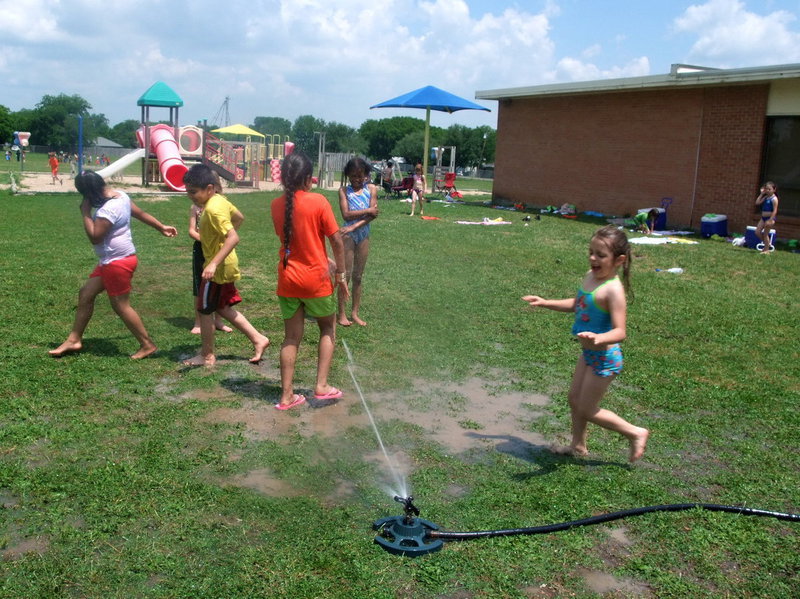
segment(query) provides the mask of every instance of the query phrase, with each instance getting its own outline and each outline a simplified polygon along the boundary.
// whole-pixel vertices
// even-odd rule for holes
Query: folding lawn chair
[[[454,193],[452,192],[457,192],[456,185],[455,187],[456,173],[454,172],[449,172],[445,174],[442,189],[444,194],[448,195]]]
[[[391,187],[393,195],[399,199],[409,196],[411,191],[413,188],[414,181],[413,177],[404,177],[399,185]]]

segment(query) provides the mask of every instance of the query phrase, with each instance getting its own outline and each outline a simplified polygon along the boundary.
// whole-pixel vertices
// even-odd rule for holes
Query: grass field
[[[138,363],[127,358],[137,344],[101,296],[80,353],[54,361],[46,353],[65,338],[73,317],[77,290],[95,263],[80,225],[77,194],[16,196],[1,190],[0,255],[3,376],[0,385],[0,597],[160,598],[343,597],[354,598],[605,597],[800,597],[800,523],[698,511],[652,514],[604,525],[551,534],[447,543],[441,552],[414,559],[392,556],[373,543],[372,521],[401,512],[386,489],[392,482],[348,371],[345,352],[338,347],[330,381],[347,392],[336,406],[279,413],[271,407],[279,392],[277,357],[283,327],[274,293],[278,244],[266,211],[273,195],[259,192],[232,198],[245,216],[240,245],[242,312],[274,341],[260,367],[247,364],[250,348],[242,334],[217,335],[220,362],[214,370],[184,368],[179,361],[196,351],[200,339],[187,333],[192,320],[187,198],[135,202],[181,232],[177,239],[166,239],[137,221],[133,227],[140,262],[131,299],[161,351]],[[476,205],[425,206],[438,222],[409,218],[408,205],[388,200],[373,228],[362,315],[370,325],[337,330],[354,354],[353,372],[371,405],[388,450],[396,454],[423,517],[448,530],[467,531],[542,525],[639,506],[684,502],[708,502],[800,513],[798,299],[800,255],[781,251],[769,256],[722,243],[636,247],[624,370],[606,397],[606,406],[654,432],[643,461],[629,467],[624,440],[596,428],[590,429],[590,458],[577,459],[551,454],[548,445],[568,439],[566,395],[577,352],[568,315],[529,309],[519,296],[571,297],[587,266],[587,243],[598,223],[547,216],[524,227],[519,213],[495,210]],[[300,391],[313,384],[317,333],[310,322],[299,357],[296,384]],[[512,225],[460,226],[455,220],[478,221],[504,216]],[[654,271],[680,265],[682,276]]]

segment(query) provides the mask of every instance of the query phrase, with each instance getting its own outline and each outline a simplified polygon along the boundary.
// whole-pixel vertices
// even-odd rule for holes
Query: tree
[[[292,123],[287,119],[279,117],[267,117],[259,116],[254,119],[252,127],[255,130],[266,135],[280,135],[282,141],[286,136],[290,136],[292,128]]]
[[[14,131],[19,129],[15,129],[11,111],[6,107],[0,104],[0,143],[10,142]]]
[[[325,126],[326,138],[326,152],[335,152],[363,154],[366,150],[367,144],[358,133],[356,129],[344,124],[334,122],[330,122]]]
[[[425,121],[421,119],[410,117],[393,117],[386,119],[365,121],[358,130],[361,137],[367,144],[366,152],[369,157],[375,159],[384,159],[393,155],[393,149],[406,135],[420,131],[424,131]],[[422,151],[421,146],[418,153],[421,157]]]
[[[54,147],[63,147],[75,142],[77,138],[77,117],[72,115],[87,115],[91,105],[81,97],[77,95],[68,96],[63,93],[56,96],[45,95],[34,108],[35,115],[30,125],[31,139],[34,144],[48,145]],[[85,140],[87,129],[84,122],[84,130]]]
[[[477,166],[481,163],[493,163],[496,137],[495,131],[490,127],[486,126],[471,128],[461,125],[452,125],[445,132],[443,146],[456,146],[456,167]]]
[[[324,120],[318,119],[310,115],[302,115],[297,118],[293,124],[291,136],[292,140],[295,144],[296,148],[305,152],[315,163],[318,159],[318,142],[314,134],[325,130],[326,125]]]
[[[486,126],[473,129],[473,135],[480,135],[481,145],[481,152],[479,157],[479,161],[475,163],[479,166],[483,164],[493,164],[495,160],[495,156],[497,132],[493,128]]]
[[[386,155],[404,157],[407,162],[414,164],[422,162],[424,147],[424,130],[418,130],[405,135],[392,147],[391,152]]]
[[[125,147],[131,148],[136,147],[137,143],[135,133],[140,125],[139,120],[133,119],[128,119],[115,125],[108,130],[107,137]]]
[[[55,148],[64,149],[76,146],[78,135],[78,115],[83,116],[84,139],[88,144],[99,135],[105,135],[108,131],[108,119],[102,114],[90,114],[91,105],[80,96],[60,94],[56,96],[45,95],[34,109],[23,109],[13,114],[12,119],[14,130],[30,131],[32,145],[46,145]]]

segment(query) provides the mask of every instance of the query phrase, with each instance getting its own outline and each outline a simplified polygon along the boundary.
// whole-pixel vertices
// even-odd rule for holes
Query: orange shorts
[[[118,296],[126,294],[130,292],[132,287],[131,283],[133,275],[138,265],[138,257],[134,254],[129,256],[113,261],[105,265],[99,264],[92,272],[89,277],[100,277],[106,291],[109,296]]]

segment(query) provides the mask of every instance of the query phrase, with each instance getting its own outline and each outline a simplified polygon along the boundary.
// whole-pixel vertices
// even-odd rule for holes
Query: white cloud
[[[689,62],[718,67],[745,66],[788,63],[800,60],[800,35],[787,27],[796,19],[792,13],[781,10],[762,15],[746,10],[744,2],[737,0],[710,0],[704,4],[690,6],[682,15],[673,21],[674,32],[698,35],[687,56]]]
[[[3,34],[5,41],[12,40],[21,40],[29,42],[45,39],[54,39],[62,36],[55,13],[60,2],[48,2],[44,0],[28,0],[24,1],[0,0],[0,12],[3,16]]]
[[[611,37],[601,29],[565,52],[559,41],[575,34],[557,0],[533,3],[510,0],[279,0],[227,0],[223,8],[210,0],[0,0],[4,37],[0,47],[0,80],[4,85],[2,102],[14,110],[35,105],[44,94],[79,93],[98,111],[107,114],[112,123],[138,117],[137,98],[156,81],[163,80],[184,99],[183,121],[212,117],[226,96],[231,96],[231,118],[250,123],[257,116],[280,116],[292,120],[303,113],[356,126],[368,118],[392,117],[393,111],[369,111],[368,106],[430,83],[470,99],[476,90],[649,74],[654,49],[630,47],[641,41],[635,36]],[[712,0],[689,8],[672,23],[673,38],[694,43],[688,57],[694,62],[719,66],[800,60],[800,41],[790,29],[795,17],[780,10],[762,16],[746,10],[741,0]],[[466,112],[434,118],[436,125],[457,122],[494,125],[496,110],[491,114]],[[614,27],[625,31],[625,22]]]
[[[640,57],[630,61],[627,64],[606,69],[601,69],[594,64],[568,57],[559,60],[556,67],[556,80],[585,81],[601,79],[644,76],[650,74],[650,64],[648,57]]]
[[[581,52],[581,56],[586,59],[588,59],[600,55],[602,52],[602,48],[599,44],[595,44],[588,47]]]

